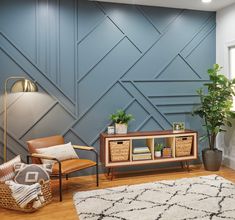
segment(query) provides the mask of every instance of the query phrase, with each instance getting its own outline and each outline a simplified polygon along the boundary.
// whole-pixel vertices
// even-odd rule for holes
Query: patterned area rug
[[[79,192],[74,195],[74,202],[80,220],[164,220],[191,220],[195,219],[206,220],[214,220],[235,219],[235,185],[229,181],[217,175],[206,176],[180,179],[173,181],[162,181],[149,183],[145,184],[124,186],[99,190],[95,190],[83,192]]]

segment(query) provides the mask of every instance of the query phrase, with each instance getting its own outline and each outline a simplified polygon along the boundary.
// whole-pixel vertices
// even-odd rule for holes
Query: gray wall
[[[108,115],[121,107],[135,116],[135,121],[131,122],[128,130],[155,130],[170,129],[173,121],[185,121],[186,127],[200,131],[201,127],[200,119],[191,117],[191,111],[199,100],[195,90],[207,80],[206,70],[215,62],[215,13],[206,12],[163,8],[100,3],[81,0],[75,1],[69,0],[36,0],[1,0],[0,5],[0,77],[1,85],[8,76],[26,76],[37,81],[40,88],[40,93],[34,94],[10,94],[9,99],[8,112],[9,116],[8,143],[8,159],[18,154],[22,154],[24,159],[27,152],[25,141],[34,138],[57,134],[62,134],[66,139],[78,144],[93,145],[99,150],[99,134],[104,131],[109,124]],[[2,116],[0,133],[2,137]]]

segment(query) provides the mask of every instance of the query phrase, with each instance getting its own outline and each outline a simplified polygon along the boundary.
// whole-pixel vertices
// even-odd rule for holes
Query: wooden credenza
[[[184,163],[185,161],[189,172],[189,161],[196,160],[198,157],[198,135],[196,131],[190,130],[186,130],[182,132],[175,133],[171,130],[163,130],[165,131],[137,132],[130,132],[126,134],[116,134],[110,135],[106,133],[102,133],[100,136],[100,153],[101,161],[104,167],[108,168],[108,176],[111,170],[112,174],[111,179],[113,178],[113,172],[114,168],[126,166],[131,166],[149,164],[153,164],[175,162],[181,162],[181,166],[184,167]],[[110,147],[110,143],[114,141],[129,141],[130,150],[129,151],[128,159],[124,161],[115,161],[115,162],[111,160]],[[176,137],[192,137],[192,145],[190,154],[186,156],[176,156]],[[133,148],[138,146],[135,144],[139,145],[146,146],[150,149],[151,155],[151,159],[145,160],[133,160],[132,153],[133,155]],[[154,155],[154,145],[160,141],[166,144],[166,146],[170,147],[172,152],[172,156],[164,158],[165,157],[157,158]]]

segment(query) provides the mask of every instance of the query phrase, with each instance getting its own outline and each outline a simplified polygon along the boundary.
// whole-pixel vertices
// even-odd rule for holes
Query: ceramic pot
[[[202,156],[204,167],[206,170],[211,171],[218,171],[220,168],[222,160],[222,151],[221,151],[217,149],[212,150],[210,149],[204,149],[202,152]]]
[[[126,134],[127,132],[127,124],[120,124],[116,123],[115,126],[115,133],[118,134]]]
[[[161,151],[155,151],[155,157],[159,158],[160,157],[162,156]]]

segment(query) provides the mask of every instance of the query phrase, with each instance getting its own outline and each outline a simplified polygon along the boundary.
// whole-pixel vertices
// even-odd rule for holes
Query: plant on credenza
[[[235,113],[231,110],[233,102],[235,79],[230,80],[225,76],[219,73],[221,68],[218,64],[214,64],[213,68],[208,70],[210,81],[204,84],[204,89],[202,88],[198,89],[197,92],[200,97],[201,102],[199,107],[193,113],[200,116],[204,121],[204,125],[206,129],[207,134],[200,139],[208,138],[209,148],[203,150],[202,155],[204,166],[206,170],[215,171],[219,170],[222,160],[222,152],[216,148],[216,137],[218,133],[222,132],[226,132],[225,127],[226,126],[232,127],[232,123],[230,121],[231,118],[235,118]]]
[[[154,149],[155,153],[155,157],[158,158],[162,156],[162,154],[163,144],[161,143],[157,143],[156,145],[155,143]]]
[[[126,114],[126,112],[124,110],[120,109],[116,111],[116,113],[110,115],[110,117],[109,117],[115,125],[115,132],[118,134],[125,134],[127,133],[128,123],[132,120],[134,120],[134,118],[132,114]]]

